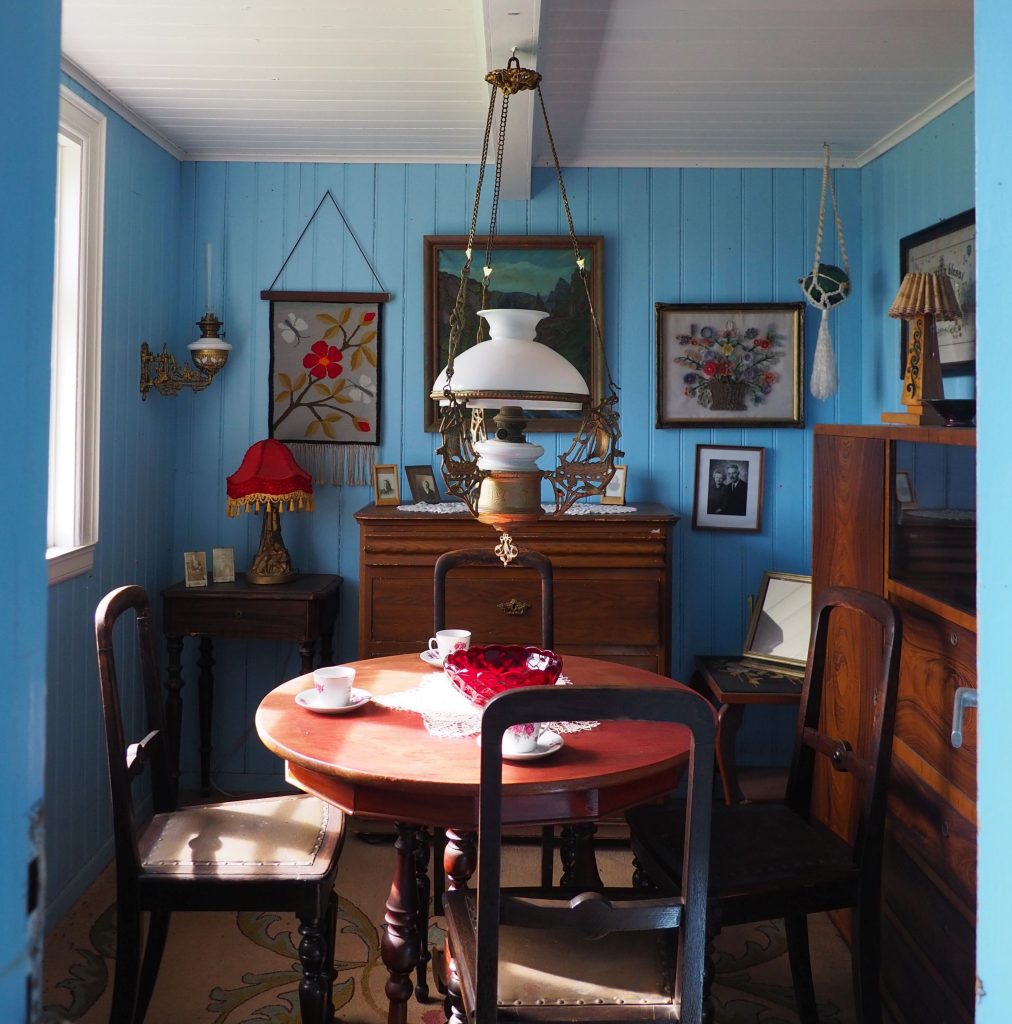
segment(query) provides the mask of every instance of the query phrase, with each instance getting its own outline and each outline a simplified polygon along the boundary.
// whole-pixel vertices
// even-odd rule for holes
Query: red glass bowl
[[[472,645],[468,650],[458,649],[446,657],[443,667],[454,687],[476,706],[482,707],[493,697],[506,690],[523,686],[552,685],[558,680],[563,664],[561,657],[554,652],[528,646],[491,644],[487,645]]]

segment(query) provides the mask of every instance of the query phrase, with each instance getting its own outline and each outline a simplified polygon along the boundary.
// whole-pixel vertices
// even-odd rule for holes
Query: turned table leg
[[[730,805],[743,802],[745,798],[739,784],[736,760],[736,740],[742,721],[745,705],[737,704],[722,704],[719,709],[715,748],[717,763],[722,785],[725,804]]]
[[[203,795],[207,795],[211,792],[210,779],[210,770],[214,675],[213,641],[210,637],[205,636],[200,639],[198,690],[200,755],[200,790]]]
[[[420,959],[420,944],[418,930],[417,886],[415,856],[416,826],[397,822],[397,838],[395,842],[396,859],[390,891],[386,905],[385,926],[381,944],[381,955],[389,974],[385,989],[389,1003],[387,1024],[407,1024],[407,1003],[413,992],[412,975]]]
[[[169,747],[168,751],[174,784],[177,791],[180,772],[181,700],[182,678],[182,656],[183,639],[181,635],[167,636],[167,679],[165,685],[165,716]]]
[[[598,872],[593,839],[597,829],[593,823],[565,825],[561,830],[560,857],[563,869],[559,885],[565,889],[575,889],[581,891],[597,891],[603,889],[603,883]]]

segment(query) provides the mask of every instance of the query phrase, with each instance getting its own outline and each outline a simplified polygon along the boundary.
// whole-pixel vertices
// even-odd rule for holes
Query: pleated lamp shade
[[[950,278],[944,273],[911,272],[905,275],[898,292],[888,313],[890,317],[909,320],[921,316],[931,315],[937,320],[953,320],[961,317],[961,310]]]

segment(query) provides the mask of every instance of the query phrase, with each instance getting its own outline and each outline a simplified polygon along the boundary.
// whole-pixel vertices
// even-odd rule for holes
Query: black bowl
[[[925,402],[943,417],[945,426],[972,426],[976,415],[976,400],[972,398],[952,399],[939,398],[941,399],[925,399]]]

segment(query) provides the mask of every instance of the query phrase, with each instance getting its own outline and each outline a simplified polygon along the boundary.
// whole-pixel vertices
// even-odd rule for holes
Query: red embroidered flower
[[[376,311],[363,313],[361,320],[361,325],[371,324],[376,317]]]
[[[326,341],[322,339],[313,344],[309,353],[303,358],[303,366],[316,378],[328,377],[333,379],[339,376],[342,371],[341,361],[343,355],[337,347],[328,345]]]
[[[770,339],[766,337],[761,337],[756,339],[754,343],[756,347],[764,349],[769,349],[771,345]]]
[[[716,374],[718,367],[716,362],[711,360],[705,363],[702,368],[703,372],[707,377],[711,377]]]
[[[357,430],[364,433],[371,431],[371,426],[369,422],[363,419],[355,419],[354,424]]]

